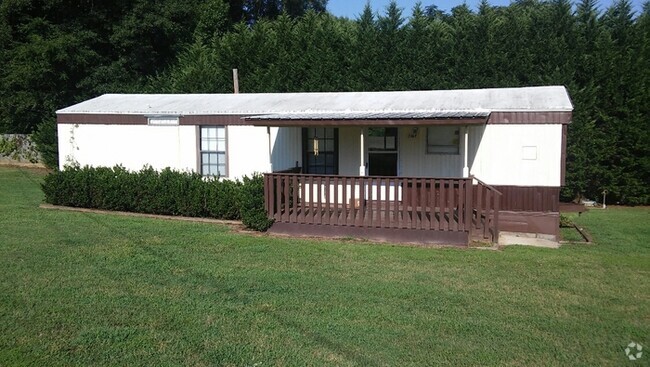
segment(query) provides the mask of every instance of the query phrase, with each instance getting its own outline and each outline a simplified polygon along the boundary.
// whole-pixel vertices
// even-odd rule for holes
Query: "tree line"
[[[565,199],[580,197],[598,198],[605,189],[611,201],[627,204],[649,204],[650,198],[649,110],[650,106],[650,5],[646,2],[641,13],[633,13],[629,0],[619,0],[607,9],[599,9],[595,0],[582,0],[574,5],[567,0],[517,0],[506,6],[493,6],[483,0],[474,11],[464,4],[445,12],[432,5],[403,9],[392,3],[380,14],[373,13],[368,5],[356,19],[336,17],[326,11],[327,0],[188,0],[141,0],[122,2],[4,0],[0,5],[0,61],[5,66],[0,72],[0,131],[15,132],[41,131],[41,135],[53,136],[53,110],[104,93],[134,92],[151,93],[205,93],[232,92],[232,68],[239,69],[241,92],[355,91],[404,90],[566,85],[576,108],[568,136],[567,184],[563,192]]]

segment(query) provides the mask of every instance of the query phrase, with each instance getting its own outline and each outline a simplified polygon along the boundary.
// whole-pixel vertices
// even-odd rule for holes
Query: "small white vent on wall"
[[[525,160],[537,160],[537,146],[523,146],[522,149],[522,159]]]
[[[154,126],[174,126],[179,125],[179,117],[177,116],[149,116],[148,119],[148,124]]]

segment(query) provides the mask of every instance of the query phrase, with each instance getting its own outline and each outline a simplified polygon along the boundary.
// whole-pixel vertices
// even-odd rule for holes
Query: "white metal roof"
[[[57,114],[117,114],[162,115],[257,115],[301,113],[312,114],[333,114],[339,117],[343,114],[411,113],[454,112],[481,113],[495,111],[571,111],[573,107],[566,89],[562,86],[545,86],[541,87],[506,88],[460,90],[362,92],[290,93],[190,94],[106,94],[57,111]]]
[[[279,113],[246,117],[246,120],[344,120],[367,119],[447,119],[488,117],[490,112],[486,110],[465,110],[461,111],[422,111],[400,112],[336,112],[302,113]]]

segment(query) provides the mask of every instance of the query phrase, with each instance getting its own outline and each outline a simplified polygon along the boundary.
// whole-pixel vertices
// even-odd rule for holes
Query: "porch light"
[[[313,142],[313,146],[314,156],[318,156],[319,154],[319,142],[317,136],[314,136]]]

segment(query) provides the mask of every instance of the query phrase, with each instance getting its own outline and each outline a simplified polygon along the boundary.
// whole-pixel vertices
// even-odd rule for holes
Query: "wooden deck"
[[[472,178],[437,179],[433,178],[391,177],[326,176],[283,173],[265,174],[265,193],[267,214],[275,221],[274,227],[288,233],[325,233],[333,236],[375,232],[389,234],[398,242],[401,237],[419,239],[425,242],[441,243],[449,240],[466,242],[473,237],[495,242],[498,238],[498,218],[500,193],[490,186]]]

